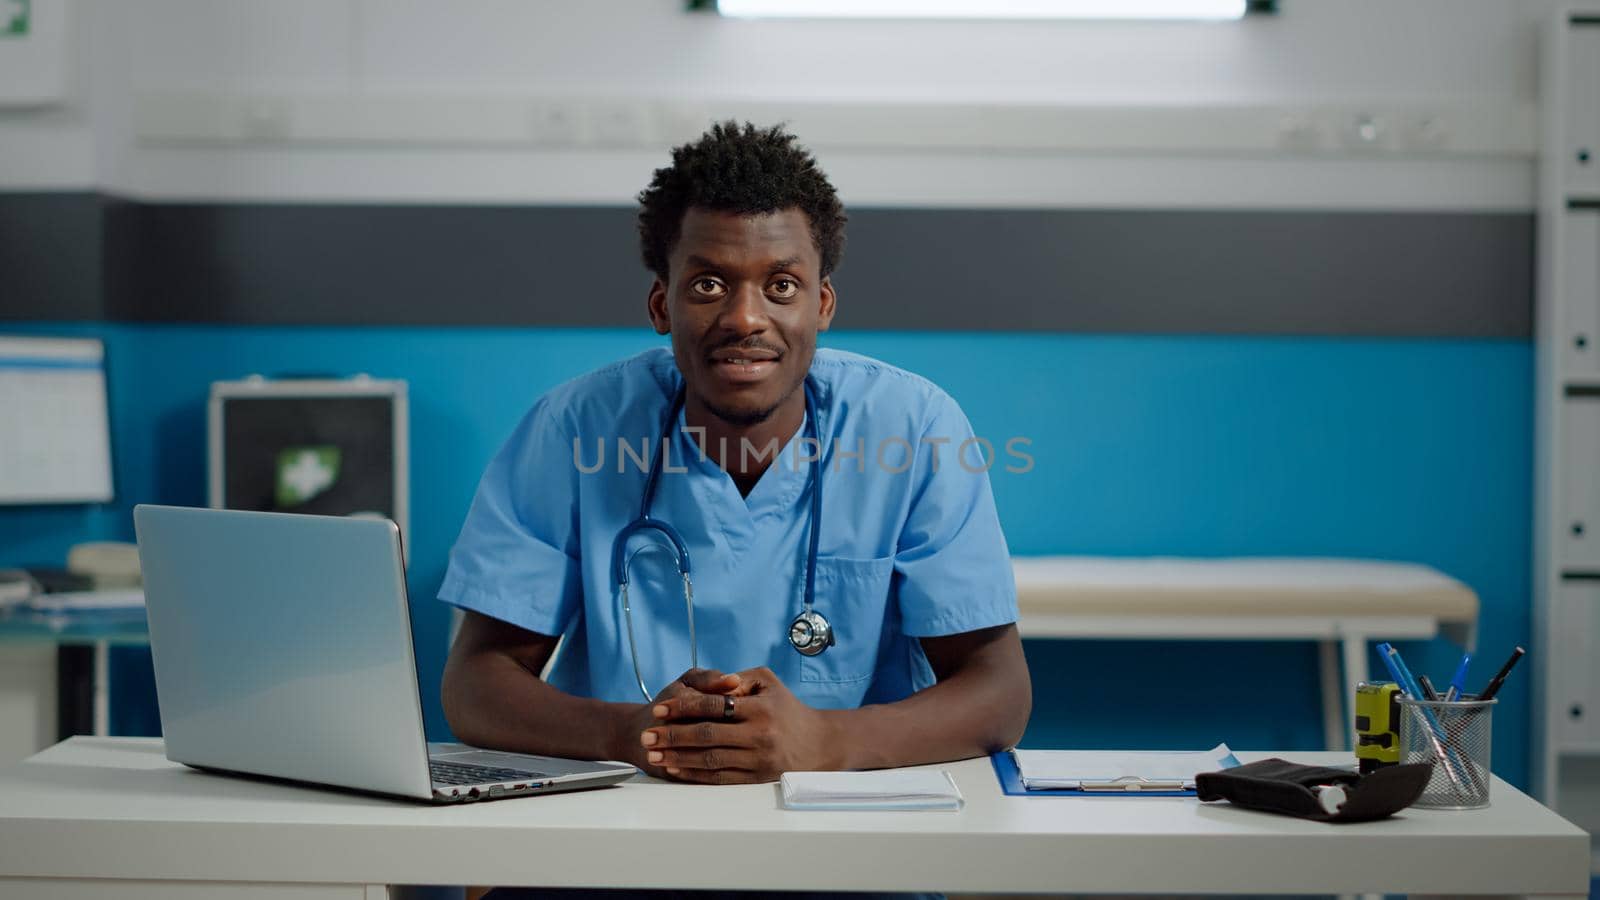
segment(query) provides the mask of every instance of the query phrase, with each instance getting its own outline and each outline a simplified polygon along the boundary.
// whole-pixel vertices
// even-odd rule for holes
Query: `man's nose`
[[[733,289],[725,301],[721,316],[721,325],[727,330],[740,334],[748,334],[760,332],[766,328],[768,323],[766,305],[766,298],[758,286],[748,284]]]

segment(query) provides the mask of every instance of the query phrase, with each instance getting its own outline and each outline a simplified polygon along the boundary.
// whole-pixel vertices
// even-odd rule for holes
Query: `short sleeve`
[[[576,470],[572,462],[573,441],[545,398],[539,400],[486,468],[460,533],[450,553],[446,575],[438,595],[441,600],[545,635],[559,635],[583,599]]]
[[[895,553],[895,577],[904,633],[919,638],[961,633],[1016,622],[1017,610],[1014,577],[1010,558],[993,499],[988,470],[995,461],[994,447],[975,438],[971,425],[954,400],[941,392],[935,396],[912,470],[916,480]]]

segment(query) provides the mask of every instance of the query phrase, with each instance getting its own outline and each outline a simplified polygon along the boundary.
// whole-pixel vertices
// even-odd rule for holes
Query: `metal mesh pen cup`
[[[1399,701],[1401,709],[1399,735],[1403,763],[1431,762],[1434,768],[1427,786],[1414,807],[1438,809],[1474,809],[1488,806],[1490,801],[1490,761],[1493,706],[1499,701],[1467,699],[1452,702],[1403,699]]]

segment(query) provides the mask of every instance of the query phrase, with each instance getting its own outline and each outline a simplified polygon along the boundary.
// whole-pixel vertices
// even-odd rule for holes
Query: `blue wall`
[[[826,343],[878,357],[929,376],[955,395],[983,436],[1029,436],[1038,465],[1029,474],[994,473],[994,489],[1012,552],[1126,555],[1345,555],[1424,562],[1465,581],[1483,598],[1480,647],[1491,658],[1529,641],[1532,351],[1526,341],[890,333],[836,333]],[[639,330],[225,327],[30,323],[9,331],[103,336],[108,344],[117,501],[113,506],[0,510],[0,564],[60,561],[70,543],[93,538],[132,538],[128,510],[134,502],[204,503],[204,405],[208,382],[256,373],[364,373],[410,381],[412,460],[411,588],[429,732],[446,735],[437,695],[449,614],[432,596],[481,468],[534,397],[560,381],[661,340]],[[1199,746],[1225,740],[1237,748],[1314,749],[1321,743],[1315,648],[1311,644],[1033,641],[1027,647],[1035,685],[1035,713],[1025,743],[1035,746]],[[1529,679],[1508,682],[1496,723],[1495,770],[1519,785],[1527,779]],[[116,728],[144,734],[156,728],[146,655],[126,650],[117,661]],[[1437,641],[1403,647],[1414,667],[1448,675],[1458,651]]]

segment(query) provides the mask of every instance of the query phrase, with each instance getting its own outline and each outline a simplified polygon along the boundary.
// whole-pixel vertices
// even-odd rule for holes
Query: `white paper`
[[[36,585],[25,571],[13,569],[0,569],[0,609],[21,603],[33,596]]]
[[[1126,778],[1137,778],[1157,782],[1181,782],[1186,789],[1193,788],[1196,774],[1239,765],[1225,742],[1207,751],[1126,751],[1012,750],[1025,789],[1080,789],[1087,782],[1092,784],[1110,782]]]
[[[797,809],[959,809],[964,800],[948,772],[939,770],[891,769],[887,770],[856,772],[790,772],[782,775],[781,784],[785,808]]]
[[[26,601],[28,606],[34,609],[46,612],[97,609],[124,609],[141,608],[146,604],[143,589],[117,589],[111,590],[60,592],[34,595]]]
[[[111,458],[102,344],[98,340],[0,337],[0,503],[106,502],[112,499]]]

